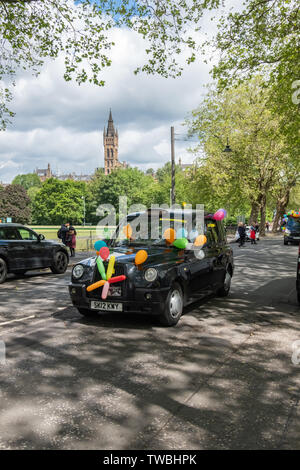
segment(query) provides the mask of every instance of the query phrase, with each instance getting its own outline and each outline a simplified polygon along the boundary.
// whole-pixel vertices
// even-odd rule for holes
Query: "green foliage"
[[[30,174],[26,174],[18,175],[13,179],[12,184],[16,184],[21,185],[24,189],[28,190],[28,189],[33,187],[37,187],[37,188],[41,186],[41,182],[37,174],[35,173],[28,173]]]
[[[76,182],[71,180],[63,181],[51,178],[44,182],[41,188],[36,194],[32,203],[33,209],[33,223],[38,224],[60,224],[68,221],[74,224],[81,224],[83,220],[83,201],[82,196],[85,196],[86,192],[86,184],[83,182]]]
[[[265,89],[261,77],[255,78],[236,87],[219,93],[215,90],[211,90],[201,105],[193,111],[191,117],[187,122],[191,133],[198,134],[199,140],[204,147],[207,158],[200,161],[200,167],[191,183],[195,195],[201,194],[206,203],[219,201],[217,205],[224,205],[230,211],[240,212],[246,210],[255,205],[264,213],[269,198],[276,198],[280,188],[287,184],[292,184],[291,175],[295,178],[299,175],[299,160],[296,150],[282,133],[281,126],[281,119],[269,105],[269,91]],[[228,136],[233,153],[222,153],[226,143]]]
[[[13,222],[25,224],[30,222],[31,218],[30,200],[25,190],[22,186],[18,185],[9,185],[0,191],[0,218],[5,217],[12,217]]]

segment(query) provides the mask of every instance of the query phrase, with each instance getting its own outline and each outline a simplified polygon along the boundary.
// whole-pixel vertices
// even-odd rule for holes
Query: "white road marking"
[[[16,319],[9,321],[1,323],[0,322],[0,327],[14,322],[19,322],[29,319],[37,317],[35,315],[31,315],[31,316],[20,318],[22,319]]]

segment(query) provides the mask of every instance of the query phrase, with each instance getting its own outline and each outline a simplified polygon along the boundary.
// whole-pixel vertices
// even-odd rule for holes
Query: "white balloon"
[[[196,258],[200,259],[204,259],[205,258],[205,254],[203,250],[201,250],[197,251],[199,250],[195,251],[195,253],[194,253]]]

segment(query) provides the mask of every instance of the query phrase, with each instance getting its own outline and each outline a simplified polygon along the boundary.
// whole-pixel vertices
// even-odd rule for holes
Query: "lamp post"
[[[83,201],[83,226],[85,226],[86,209],[85,202],[85,196],[82,196],[81,198]]]
[[[223,151],[223,153],[232,153],[232,150],[229,144],[229,140],[227,136],[227,142],[226,146]]]

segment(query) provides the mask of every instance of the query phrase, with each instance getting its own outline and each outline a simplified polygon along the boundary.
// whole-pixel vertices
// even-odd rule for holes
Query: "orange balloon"
[[[203,246],[207,241],[207,237],[204,235],[198,235],[195,240],[194,243],[195,246]]]
[[[133,231],[132,232],[132,228],[129,223],[128,225],[127,223],[127,225],[123,227],[123,232],[126,237],[127,238],[131,238]]]
[[[101,280],[97,282],[88,286],[86,289],[89,293],[90,292],[104,285],[106,281],[105,280]]]
[[[167,229],[166,229],[163,235],[163,237],[167,242],[172,243],[175,241],[176,237],[176,233],[174,229],[173,228],[169,228]]]
[[[135,260],[135,264],[138,265],[142,264],[143,263],[147,260],[148,256],[147,252],[144,250],[140,250],[136,253]]]

